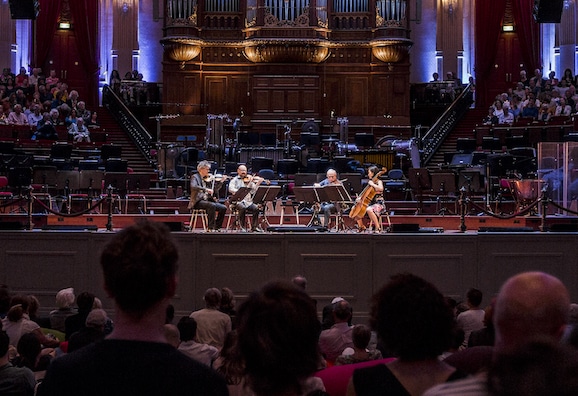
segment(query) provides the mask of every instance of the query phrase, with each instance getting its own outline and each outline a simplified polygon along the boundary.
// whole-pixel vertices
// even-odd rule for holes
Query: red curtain
[[[36,38],[36,48],[35,57],[32,61],[32,64],[37,67],[42,67],[47,58],[52,45],[52,40],[57,28],[57,24],[61,8],[61,4],[60,0],[40,0],[40,12],[36,21],[36,30],[35,34]]]
[[[540,25],[534,21],[532,12],[533,2],[526,0],[513,0],[513,12],[517,34],[519,42],[524,65],[529,75],[533,75],[533,70],[541,67],[540,42]]]
[[[479,104],[484,106],[487,102],[486,96],[487,88],[487,80],[494,66],[495,55],[497,50],[498,41],[501,30],[501,24],[505,8],[505,1],[487,1],[476,1],[476,12],[475,22],[476,30],[475,37],[476,43],[475,64],[476,86],[476,100]]]
[[[98,103],[98,88],[99,62],[98,27],[98,0],[74,0],[69,2],[80,58],[88,77],[90,98],[85,98],[86,102],[94,104]]]

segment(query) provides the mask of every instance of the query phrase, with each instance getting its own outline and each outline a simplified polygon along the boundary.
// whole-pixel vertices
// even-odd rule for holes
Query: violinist
[[[331,213],[337,213],[337,208],[335,204],[330,202],[321,203],[320,211],[323,213],[322,226],[327,227],[329,226],[330,217]],[[328,185],[340,185],[343,183],[338,180],[336,170],[332,169],[328,169],[326,173],[326,178],[319,183],[315,183],[314,186],[322,187]]]
[[[379,172],[379,168],[375,166],[371,166],[368,170],[368,176],[369,180],[366,188],[371,189],[375,192],[375,195],[367,207],[366,212],[370,220],[369,228],[373,227],[376,232],[382,232],[382,227],[381,222],[379,217],[385,208],[383,197],[383,189],[384,191],[383,183],[380,179],[375,177]],[[355,217],[358,229],[360,232],[366,229],[363,222],[363,215]],[[358,197],[356,200],[356,206],[362,198],[362,197]]]
[[[226,210],[226,206],[217,201],[218,192],[227,178],[227,176],[217,175],[210,174],[211,165],[208,161],[202,160],[197,166],[197,173],[191,176],[190,185],[191,194],[190,195],[189,209],[203,209],[207,212],[209,230],[217,231],[221,229],[225,216]]]
[[[247,187],[251,189],[251,192],[244,197],[241,201],[234,203],[239,214],[239,219],[241,230],[245,231],[246,219],[246,212],[252,214],[251,229],[254,232],[264,232],[258,225],[260,211],[258,206],[253,203],[253,196],[260,184],[263,183],[264,179],[258,176],[251,176],[247,174],[247,167],[244,165],[239,165],[237,169],[237,175],[229,182],[229,193],[234,194],[242,187]]]

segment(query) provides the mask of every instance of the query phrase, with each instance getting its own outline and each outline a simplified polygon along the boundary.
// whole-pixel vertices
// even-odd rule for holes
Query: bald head
[[[497,298],[494,316],[494,320],[496,331],[496,347],[500,349],[508,349],[519,346],[537,336],[546,336],[558,341],[562,335],[568,320],[570,301],[568,291],[562,282],[554,276],[541,272],[526,272],[514,276],[507,280],[502,287]]]

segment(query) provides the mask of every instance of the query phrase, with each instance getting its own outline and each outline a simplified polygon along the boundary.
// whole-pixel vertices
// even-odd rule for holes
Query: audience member
[[[13,395],[32,396],[35,392],[36,382],[34,374],[29,368],[25,367],[20,368],[13,365],[9,360],[9,348],[10,344],[8,335],[4,331],[0,331],[0,394],[5,395]]]
[[[300,275],[297,275],[292,278],[292,283],[304,290],[306,290],[307,284],[307,280],[304,276]]]
[[[211,367],[213,363],[219,354],[219,350],[216,348],[207,344],[199,343],[194,341],[197,331],[197,322],[192,317],[182,317],[177,324],[180,336],[180,345],[178,346],[178,350],[193,359]]]
[[[231,319],[233,330],[235,327],[235,319],[236,315],[235,304],[236,304],[235,297],[233,292],[230,288],[224,287],[221,290],[221,300],[219,310],[220,311],[228,315]]]
[[[495,297],[489,306],[485,308],[484,313],[484,317],[483,321],[484,327],[478,330],[472,331],[467,342],[467,347],[482,346],[493,346],[495,339],[495,331],[493,323],[493,315],[495,304]]]
[[[343,351],[342,355],[338,356],[335,362],[336,365],[352,364],[372,360],[381,359],[382,357],[380,350],[371,350],[367,349],[371,339],[371,331],[366,325],[361,324],[353,327],[352,336],[353,348],[347,348]]]
[[[84,123],[84,119],[79,116],[76,120],[76,124],[71,124],[69,130],[69,134],[71,134],[74,141],[77,142],[91,142],[90,136],[90,132]]]
[[[352,334],[353,328],[349,325],[349,321],[352,315],[352,310],[350,305],[346,300],[342,300],[334,305],[332,314],[334,321],[334,325],[329,329],[322,331],[319,338],[319,349],[327,361],[328,365],[332,365],[337,357],[347,348],[353,347]]]
[[[494,315],[495,335],[495,345],[493,349],[494,361],[502,355],[524,347],[537,337],[544,337],[556,342],[560,341],[567,323],[570,303],[568,291],[561,281],[553,276],[542,272],[525,272],[514,276],[508,279],[501,288],[496,300]],[[426,392],[425,396],[446,395],[489,395],[487,384],[487,373],[483,372],[473,377],[434,387]]]
[[[200,343],[207,344],[215,347],[221,350],[226,334],[232,330],[232,325],[231,318],[226,314],[219,311],[221,296],[220,290],[216,288],[210,288],[205,291],[204,299],[206,307],[191,313],[190,317],[196,320],[197,326],[197,335],[196,340]]]
[[[488,375],[488,390],[491,395],[500,396],[542,396],[546,395],[567,396],[578,394],[578,357],[575,350],[546,338],[533,341],[522,347],[510,352],[498,356]]]
[[[51,347],[57,347],[60,341],[49,338],[43,334],[38,324],[30,319],[28,315],[29,301],[28,296],[20,295],[12,296],[11,303],[11,307],[6,316],[2,321],[3,329],[9,336],[11,345],[16,347],[21,336],[27,333],[34,333],[39,340],[44,346]]]
[[[314,301],[301,289],[286,281],[273,281],[264,285],[259,291],[251,293],[238,310],[238,345],[240,354],[239,358],[244,364],[247,383],[256,396],[292,396],[325,394],[322,382],[319,378],[311,376],[318,370],[320,359],[317,344],[319,328]]]
[[[228,394],[224,380],[216,373],[200,363],[194,361],[167,344],[163,329],[166,307],[176,291],[178,251],[168,228],[161,223],[144,221],[119,231],[103,250],[100,261],[103,269],[104,288],[115,303],[115,330],[106,339],[54,360],[48,370],[45,378],[38,388],[38,396],[49,395],[65,396],[70,395],[208,395],[215,396]]]
[[[457,316],[457,326],[464,331],[464,339],[463,347],[466,347],[471,332],[482,329],[484,326],[484,318],[485,312],[480,307],[482,301],[483,295],[481,291],[472,287],[466,294],[466,302],[468,306],[468,310],[462,313]]]
[[[41,121],[39,122],[37,130],[31,135],[31,140],[58,140],[58,134],[53,124],[49,113],[45,112]]]
[[[75,299],[74,288],[65,288],[56,293],[56,304],[57,308],[49,313],[51,328],[65,333],[65,322],[66,318],[75,314],[75,312],[72,307],[74,303]]]
[[[88,315],[86,319],[85,326],[70,336],[68,343],[68,352],[70,353],[94,342],[104,339],[105,335],[105,327],[108,318],[106,312],[101,309],[93,309]]]
[[[28,123],[31,127],[32,130],[36,130],[38,126],[38,124],[43,118],[43,116],[41,112],[42,107],[38,104],[33,104],[31,108],[31,112],[28,115]]]
[[[180,334],[178,328],[174,324],[170,323],[165,323],[163,326],[164,333],[167,343],[175,348],[178,348],[180,344],[181,340],[180,339]]]
[[[35,373],[35,377],[37,381],[43,378],[48,367],[55,353],[53,348],[43,348],[37,337],[32,333],[27,333],[22,336],[19,341],[17,347],[17,351],[18,355],[12,360],[12,364],[17,367],[26,367]]]
[[[451,346],[454,323],[454,316],[443,295],[430,283],[421,278],[411,274],[399,274],[395,276],[373,296],[371,307],[371,323],[385,347],[398,358],[389,363],[356,370],[349,384],[348,395],[420,395],[433,385],[461,378],[466,375],[437,358]]]
[[[223,347],[220,352],[219,356],[215,361],[213,365],[217,372],[221,374],[226,380],[230,396],[250,396],[252,391],[247,387],[244,377],[244,366],[238,350],[238,338],[237,331],[233,330],[227,334]]]
[[[91,310],[92,310],[95,296],[89,292],[84,292],[78,295],[76,302],[78,308],[78,312],[76,314],[68,316],[65,320],[65,332],[66,340],[68,340],[72,334],[76,332],[85,327],[86,319]]]
[[[9,113],[7,120],[8,124],[17,125],[28,125],[28,121],[27,116],[23,112],[22,106],[20,104],[16,104],[13,108],[13,111]]]

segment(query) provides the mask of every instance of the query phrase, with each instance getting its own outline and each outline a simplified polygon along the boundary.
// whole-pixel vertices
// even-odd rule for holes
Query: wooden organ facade
[[[377,138],[388,134],[407,139],[411,133],[409,114],[409,50],[412,44],[410,38],[408,0],[166,0],[164,36],[161,41],[164,49],[163,70],[163,112],[180,113],[181,117],[163,122],[163,135],[205,131],[208,114],[227,114],[233,119],[240,118],[243,129],[265,132],[275,131],[279,123],[298,120],[314,120],[329,130],[338,128],[337,117],[348,117],[350,129],[361,132],[373,132]]]

